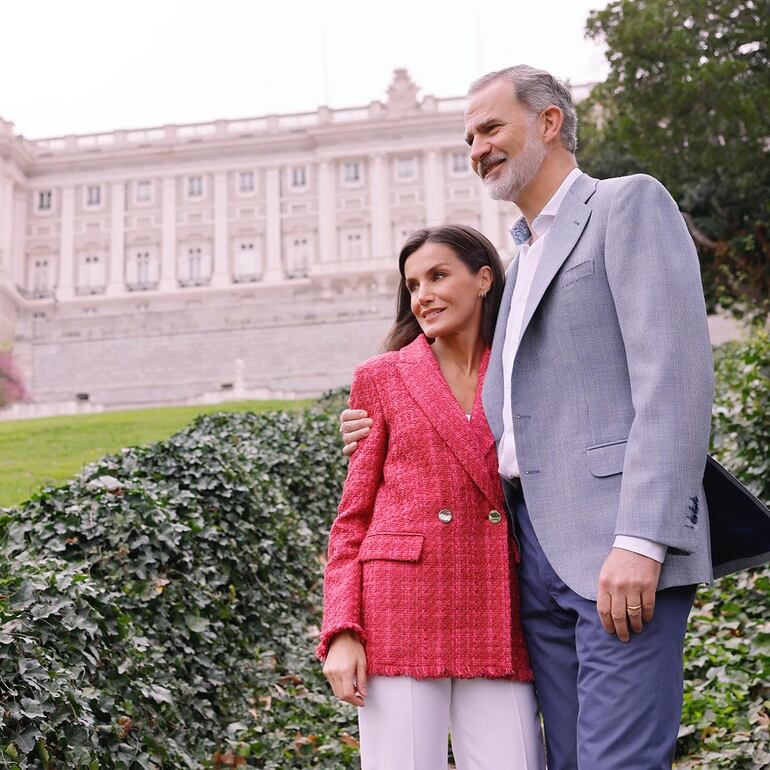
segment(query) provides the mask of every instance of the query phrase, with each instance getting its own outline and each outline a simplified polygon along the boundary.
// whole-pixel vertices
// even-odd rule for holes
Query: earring
[[[483,290],[479,292],[479,295],[478,295],[481,300],[483,300],[486,298],[487,292],[488,291]]]

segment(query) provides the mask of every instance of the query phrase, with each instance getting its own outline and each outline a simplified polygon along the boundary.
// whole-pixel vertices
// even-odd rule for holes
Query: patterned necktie
[[[510,228],[509,232],[516,245],[520,245],[527,242],[531,236],[531,232],[525,218],[523,216],[515,222]]]

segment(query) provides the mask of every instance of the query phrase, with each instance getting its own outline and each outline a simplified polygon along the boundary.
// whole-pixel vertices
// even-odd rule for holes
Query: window
[[[191,282],[197,283],[201,280],[202,274],[202,250],[199,248],[190,248],[188,251],[188,276]]]
[[[159,266],[157,257],[152,248],[142,245],[138,245],[130,250],[130,255],[126,263],[126,271],[125,276],[126,286],[129,291],[142,291],[157,288],[159,273]]]
[[[150,268],[150,255],[148,251],[144,251],[136,253],[136,260],[137,282],[140,286],[145,286],[149,284]]]
[[[255,281],[260,277],[261,271],[259,268],[258,255],[255,242],[250,239],[245,239],[237,243],[234,258],[234,263],[233,280],[236,282],[244,282]]]
[[[408,220],[406,221],[398,222],[394,224],[393,236],[395,245],[400,249],[408,238],[417,230],[425,226],[424,222],[413,220]]]
[[[52,191],[48,190],[43,191],[39,191],[38,196],[38,210],[43,211],[52,209]]]
[[[254,173],[250,171],[246,172],[241,172],[239,176],[239,191],[242,193],[246,193],[253,192],[255,188],[254,179]]]
[[[201,197],[203,194],[203,180],[201,176],[192,176],[188,178],[188,197],[192,198],[197,197]]]
[[[361,180],[361,164],[357,161],[351,161],[343,163],[343,180],[345,184],[350,185],[358,184]]]
[[[88,186],[86,190],[86,205],[90,207],[97,207],[101,205],[101,188],[97,185],[92,186]]]
[[[468,158],[465,152],[453,152],[451,156],[451,169],[453,174],[460,175],[468,172],[469,168],[469,163]]]
[[[347,259],[356,259],[362,257],[362,235],[359,233],[352,233],[347,235],[346,253]]]
[[[98,293],[103,291],[105,283],[104,268],[104,261],[97,255],[84,255],[80,260],[78,275],[78,292],[86,294]]]
[[[408,181],[416,179],[417,175],[417,162],[415,157],[407,157],[405,158],[398,158],[396,162],[396,176],[399,181]]]
[[[32,293],[33,297],[46,297],[49,293],[49,262],[47,258],[37,258],[33,263],[32,286]]]
[[[287,239],[286,264],[286,274],[288,278],[303,278],[307,276],[311,259],[311,240],[309,236],[301,234],[296,234]]]
[[[292,188],[303,188],[307,186],[307,170],[305,166],[292,167],[290,177]]]
[[[347,225],[343,225],[340,229],[339,252],[342,259],[349,261],[360,260],[369,258],[369,239],[368,228],[364,225],[352,222]]]
[[[211,275],[211,244],[204,239],[195,239],[182,246],[177,256],[177,268],[176,275],[179,287],[202,286],[209,282]]]
[[[135,199],[137,203],[149,203],[152,199],[152,186],[150,181],[146,180],[141,180],[136,183],[135,190]]]

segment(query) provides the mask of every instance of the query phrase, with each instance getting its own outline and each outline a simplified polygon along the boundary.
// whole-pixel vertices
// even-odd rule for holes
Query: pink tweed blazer
[[[373,358],[355,369],[349,405],[367,410],[375,423],[351,459],[337,518],[331,529],[324,586],[324,612],[318,656],[324,659],[331,636],[342,630],[356,630],[365,645],[369,674],[440,678],[501,677],[530,682],[532,677],[520,623],[516,546],[508,531],[494,441],[483,412],[481,391],[490,351],[484,353],[470,423],[443,376],[427,339],[422,335],[404,349]]]

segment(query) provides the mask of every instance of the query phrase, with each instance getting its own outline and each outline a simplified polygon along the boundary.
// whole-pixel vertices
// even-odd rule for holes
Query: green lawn
[[[44,485],[61,483],[73,475],[86,464],[124,447],[140,445],[164,439],[183,427],[199,414],[221,411],[268,411],[305,406],[309,401],[246,401],[212,405],[202,405],[113,412],[89,415],[58,417],[0,423],[0,507],[15,505],[27,499]]]

